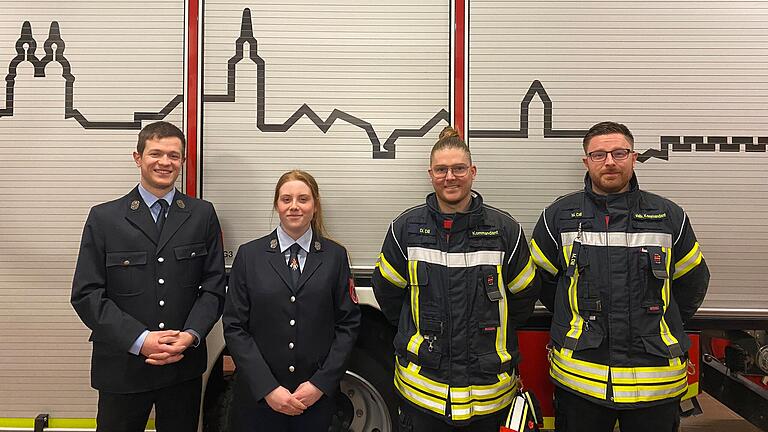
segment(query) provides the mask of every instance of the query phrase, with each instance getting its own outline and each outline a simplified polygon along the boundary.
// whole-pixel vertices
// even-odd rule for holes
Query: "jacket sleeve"
[[[224,306],[226,281],[225,276],[221,228],[213,206],[208,203],[208,226],[206,236],[206,247],[208,252],[204,259],[202,275],[200,282],[199,294],[187,318],[184,329],[191,329],[195,331],[204,339],[221,316]]]
[[[353,299],[354,281],[351,274],[349,263],[346,253],[344,251],[339,259],[338,278],[333,290],[335,329],[334,338],[325,361],[310,379],[310,382],[327,395],[333,395],[338,387],[340,381],[346,369],[347,361],[354,347],[359,331],[361,320],[361,313],[357,303]]]
[[[372,283],[375,296],[385,316],[393,326],[397,326],[404,299],[409,285],[406,278],[408,274],[407,267],[407,257],[403,248],[404,244],[397,237],[395,230],[395,222],[393,222],[387,233],[372,276]]]
[[[554,312],[554,303],[555,293],[559,276],[562,270],[561,265],[561,260],[558,259],[560,248],[555,236],[556,232],[553,223],[554,221],[548,218],[546,208],[542,213],[534,229],[531,242],[530,249],[533,261],[540,270],[541,282],[541,286],[540,299],[542,303],[550,312]]]
[[[227,346],[237,366],[238,374],[242,374],[255,401],[262,399],[280,385],[277,381],[266,362],[258,346],[249,331],[249,317],[251,306],[247,283],[247,269],[254,266],[250,259],[246,256],[246,251],[242,246],[235,257],[231,271],[230,276],[223,316],[224,334]]]
[[[103,230],[104,222],[99,220],[98,211],[92,208],[85,223],[72,285],[71,304],[85,325],[92,330],[92,339],[110,344],[127,353],[138,337],[146,330],[146,326],[132,316],[120,309],[106,294],[107,271],[106,266],[105,234]]]
[[[687,215],[683,214],[683,221],[680,233],[673,245],[674,270],[672,275],[671,292],[678,306],[683,322],[687,322],[696,312],[703,301],[709,284],[710,274],[694,232]]]
[[[512,242],[508,242],[509,247],[505,253],[504,274],[509,294],[508,299],[510,321],[515,328],[520,326],[529,318],[532,313],[541,288],[540,281],[536,268],[531,256],[525,236],[521,227],[518,225]]]

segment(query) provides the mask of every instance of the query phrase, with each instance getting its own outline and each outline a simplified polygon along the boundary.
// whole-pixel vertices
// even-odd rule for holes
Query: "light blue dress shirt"
[[[279,243],[281,252],[285,255],[286,266],[290,258],[290,252],[289,248],[295,243],[298,243],[301,248],[298,252],[298,257],[300,269],[303,270],[306,260],[307,254],[310,249],[310,245],[313,234],[311,226],[298,240],[295,240],[286,233],[280,225],[277,226],[277,236]]]

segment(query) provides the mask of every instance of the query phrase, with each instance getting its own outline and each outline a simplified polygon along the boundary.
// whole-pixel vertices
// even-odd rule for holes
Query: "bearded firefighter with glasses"
[[[539,282],[521,226],[507,213],[483,203],[482,197],[471,189],[477,171],[468,147],[453,128],[446,127],[431,152],[429,173],[434,192],[428,195],[425,203],[407,210],[393,221],[386,235],[372,279],[375,295],[384,314],[397,329],[394,344],[396,357],[394,384],[401,397],[399,424],[401,432],[482,431],[499,431],[518,385],[515,369],[518,359],[516,328],[530,316],[539,291]]]
[[[634,172],[637,156],[633,149],[634,139],[627,126],[609,121],[593,125],[582,140],[585,154],[583,162],[587,170],[584,190],[561,197],[544,210],[534,230],[530,250],[542,276],[541,302],[553,313],[551,328],[550,374],[555,386],[555,430],[566,432],[610,432],[618,421],[622,432],[677,431],[679,423],[679,400],[687,392],[687,351],[691,344],[683,327],[703,302],[709,280],[709,272],[689,219],[680,207],[666,198],[641,190]]]

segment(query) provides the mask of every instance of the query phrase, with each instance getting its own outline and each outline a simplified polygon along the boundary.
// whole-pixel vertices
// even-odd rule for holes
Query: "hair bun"
[[[459,133],[451,126],[447,126],[440,132],[439,139],[437,140],[441,140],[453,137],[460,137]]]

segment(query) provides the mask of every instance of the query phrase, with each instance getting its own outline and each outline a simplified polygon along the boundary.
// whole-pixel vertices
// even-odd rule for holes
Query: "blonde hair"
[[[315,235],[325,238],[329,238],[328,234],[323,221],[322,208],[318,184],[312,175],[305,171],[295,169],[282,174],[275,187],[273,206],[276,210],[279,197],[280,188],[287,182],[296,180],[302,182],[308,186],[311,191],[314,203],[315,211],[311,224],[312,230]]]
[[[460,136],[457,130],[450,126],[446,126],[441,132],[437,141],[432,148],[430,155],[430,165],[434,157],[434,154],[438,151],[446,149],[459,149],[466,153],[469,159],[470,165],[472,164],[472,159],[470,150],[467,144]]]

